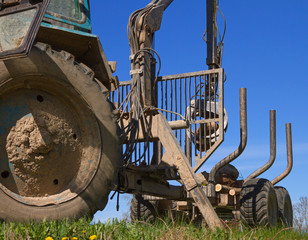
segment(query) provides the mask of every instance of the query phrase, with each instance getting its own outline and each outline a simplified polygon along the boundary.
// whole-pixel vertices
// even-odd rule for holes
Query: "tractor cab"
[[[91,31],[90,17],[89,2],[88,0],[68,0],[64,1],[60,0],[50,0],[45,16],[43,23],[52,25],[69,29],[90,33]]]

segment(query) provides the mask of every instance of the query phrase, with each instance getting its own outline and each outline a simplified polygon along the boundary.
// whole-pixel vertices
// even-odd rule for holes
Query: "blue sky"
[[[267,162],[269,157],[269,109],[277,109],[277,155],[275,165],[261,177],[272,180],[286,169],[285,123],[292,122],[294,166],[291,174],[279,184],[287,188],[290,193],[293,202],[297,202],[300,196],[308,196],[308,167],[307,112],[308,92],[307,62],[308,48],[308,23],[307,19],[308,1],[304,0],[291,1],[287,0],[252,0],[248,1],[234,0],[220,0],[220,7],[227,19],[227,31],[225,39],[223,66],[228,77],[225,87],[225,107],[228,113],[229,121],[228,131],[225,135],[225,140],[219,149],[206,163],[205,170],[209,171],[214,164],[237,148],[239,141],[239,102],[238,98],[239,88],[246,87],[248,100],[248,143],[245,152],[233,163],[239,170],[243,178],[247,177],[253,171]],[[161,29],[156,35],[155,48],[162,60],[162,66],[161,75],[165,75],[206,70],[206,45],[202,39],[202,35],[205,29],[205,0],[186,1],[182,0],[174,0],[164,14]],[[129,16],[134,10],[141,8],[150,2],[149,0],[125,0],[109,1],[93,0],[91,6],[93,33],[99,36],[108,60],[118,62],[116,74],[121,81],[129,80],[130,63],[129,58],[130,51],[127,38],[127,24]],[[95,219],[103,221],[110,218],[123,216],[128,210],[127,197],[122,197],[120,212],[115,212],[115,201],[110,201],[104,211],[96,214]],[[220,18],[219,23],[222,29],[222,22]]]

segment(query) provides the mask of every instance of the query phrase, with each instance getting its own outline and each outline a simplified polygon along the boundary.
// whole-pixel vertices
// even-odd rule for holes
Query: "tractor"
[[[131,204],[131,219],[151,221],[160,214],[170,210],[187,214],[193,218],[201,217],[211,229],[223,226],[222,220],[231,219],[242,220],[244,224],[274,226],[279,222],[292,227],[293,216],[291,200],[287,189],[274,186],[288,175],[293,167],[291,125],[286,123],[287,152],[288,168],[272,181],[257,177],[270,168],[275,161],[276,151],[276,113],[272,109],[270,113],[270,142],[271,154],[268,163],[243,180],[239,180],[239,171],[230,163],[244,151],[247,140],[247,116],[246,89],[240,89],[240,145],[235,151],[217,163],[209,173],[199,171],[223,141],[228,123],[228,116],[224,104],[224,87],[225,73],[222,67],[223,38],[219,38],[216,19],[220,8],[217,0],[206,0],[207,31],[204,35],[207,45],[207,60],[208,70],[164,76],[160,76],[161,59],[153,47],[155,32],[160,29],[163,13],[174,0],[153,0],[143,8],[131,13],[128,24],[128,38],[131,50],[131,81],[119,81],[116,73],[116,62],[108,62],[98,37],[91,32],[90,9],[89,0],[1,0],[0,5],[0,199],[0,219],[4,221],[36,221],[93,216],[96,211],[103,210],[107,203],[110,192],[134,194]]]

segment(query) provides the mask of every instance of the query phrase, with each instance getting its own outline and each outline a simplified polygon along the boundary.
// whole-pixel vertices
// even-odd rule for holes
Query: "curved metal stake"
[[[217,172],[222,168],[228,164],[241,155],[245,148],[247,143],[247,105],[246,92],[246,88],[240,88],[240,143],[237,149],[232,153],[216,164],[212,169],[209,175],[208,194],[209,197],[215,197],[216,194],[215,189],[215,181],[214,179]]]
[[[271,181],[273,185],[277,184],[279,182],[285,178],[285,177],[289,175],[289,174],[292,169],[293,165],[293,158],[292,141],[291,124],[292,123],[287,123],[286,126],[286,132],[287,150],[287,162],[288,160],[287,168],[283,173]]]
[[[271,110],[270,113],[270,157],[268,162],[263,166],[258,169],[247,177],[245,180],[246,181],[257,177],[269,169],[273,164],[275,160],[276,156],[276,112],[275,110]]]

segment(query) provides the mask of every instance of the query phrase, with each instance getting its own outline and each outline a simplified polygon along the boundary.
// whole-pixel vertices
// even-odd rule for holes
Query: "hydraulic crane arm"
[[[137,130],[139,127],[139,120],[144,121],[143,125],[148,126],[147,122],[143,120],[142,116],[148,108],[155,107],[155,95],[156,91],[155,86],[155,60],[152,52],[157,54],[152,48],[153,37],[156,31],[160,29],[162,17],[165,10],[174,0],[154,0],[144,8],[136,11],[130,17],[128,27],[128,34],[131,51],[131,74],[132,78],[131,83],[131,87],[134,91],[132,98],[133,111],[132,116],[132,122]],[[204,190],[201,186],[188,160],[169,125],[164,115],[160,114],[155,117],[160,117],[159,131],[166,134],[158,134],[158,138],[167,152],[173,156],[168,164],[177,166],[180,177],[186,189],[191,195],[198,206],[206,221],[210,228],[223,227],[219,218],[215,212]],[[153,132],[150,133],[144,135],[152,135]],[[156,142],[157,146],[161,143]],[[217,1],[211,1],[215,4]],[[214,25],[214,31],[217,25]],[[215,13],[210,16],[215,16]],[[170,148],[172,145],[174,149]],[[155,130],[151,128],[151,131]]]
[[[132,13],[129,19],[128,28],[128,35],[131,52],[132,67],[131,68],[132,79],[141,83],[140,89],[142,98],[142,106],[152,106],[154,102],[153,97],[153,90],[154,82],[153,75],[155,75],[155,59],[154,59],[150,49],[152,49],[154,35],[156,31],[160,29],[163,13],[166,8],[174,1],[172,0],[154,0],[143,8],[136,11]]]
[[[128,26],[129,43],[130,43],[132,54],[136,53],[140,49],[152,46],[152,42],[154,33],[160,29],[163,13],[166,8],[174,1],[172,0],[154,0],[142,9],[137,10],[130,16]]]
[[[218,68],[219,64],[219,58],[217,54],[217,26],[216,22],[217,8],[217,0],[207,0],[206,3],[206,14],[207,18],[206,22],[207,26],[207,56],[206,63],[209,67],[209,69]]]

